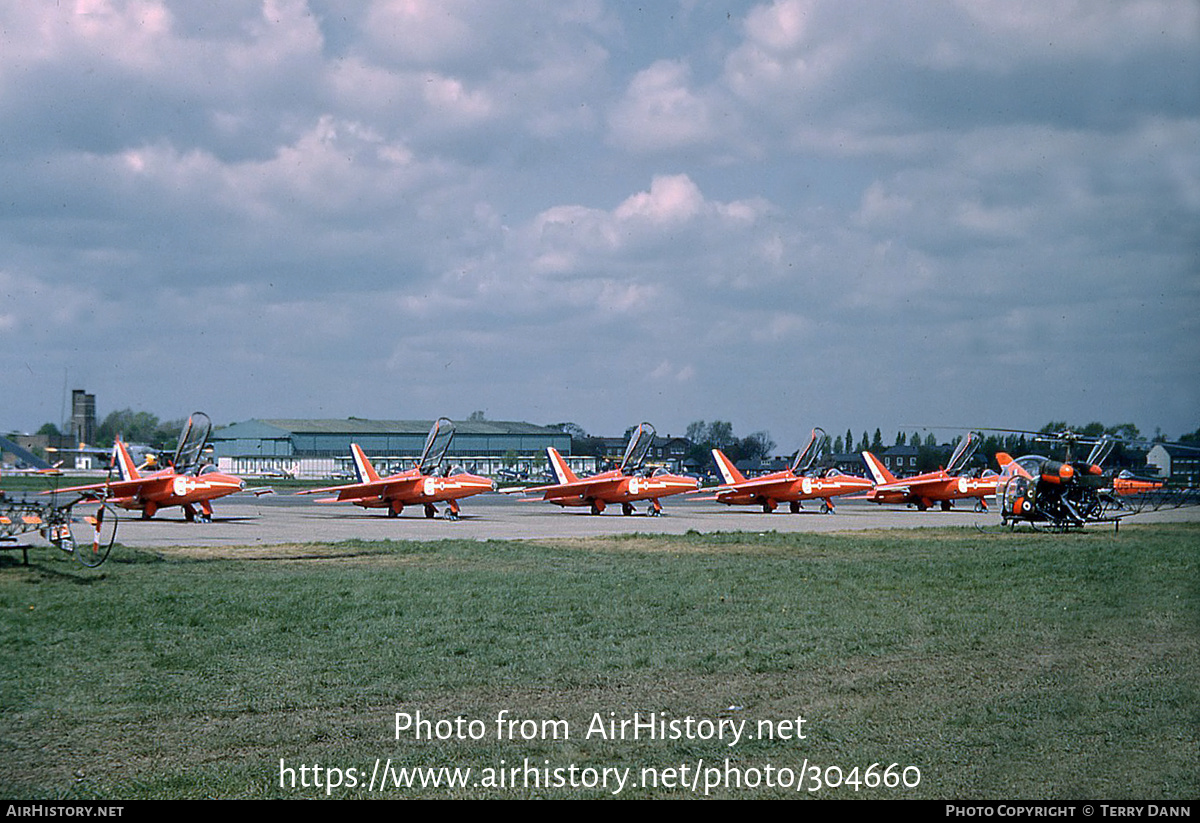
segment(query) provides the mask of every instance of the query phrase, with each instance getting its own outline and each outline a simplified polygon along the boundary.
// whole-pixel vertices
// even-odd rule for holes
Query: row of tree
[[[1051,435],[1071,432],[1085,440],[1108,435],[1118,439],[1118,444],[1104,461],[1107,468],[1137,467],[1143,466],[1148,440],[1143,438],[1137,426],[1130,422],[1110,427],[1096,421],[1082,426],[1072,426],[1064,421],[1052,421],[1037,431],[986,432],[973,461],[974,467],[997,469],[996,454],[1003,451],[1015,457],[1033,452],[1061,458],[1066,450],[1065,441],[1056,441]],[[697,420],[687,426],[685,437],[691,444],[687,457],[697,466],[709,466],[711,450],[718,447],[735,462],[769,459],[777,446],[767,431],[761,431],[742,437],[736,436],[731,422]],[[965,435],[965,431],[956,434],[945,443],[939,443],[933,432],[922,433],[898,431],[890,446],[906,446],[916,450],[916,465],[908,465],[909,473],[933,471],[945,465],[952,450]],[[865,451],[881,454],[887,450],[881,429],[877,428],[872,435],[865,431],[857,439],[849,429],[833,437],[828,447],[832,454],[855,454]],[[575,423],[564,423],[554,426],[572,436],[572,449],[575,454],[603,454],[604,438],[592,436]],[[1200,442],[1200,428],[1194,433],[1182,436],[1181,442]],[[1086,458],[1088,446],[1076,446],[1073,458]],[[1159,431],[1151,440],[1165,441]]]
[[[769,458],[776,446],[767,431],[759,431],[741,438],[734,434],[732,424],[727,421],[713,421],[709,423],[702,420],[690,423],[685,432],[685,437],[691,444],[688,457],[701,465],[708,464],[712,449],[719,448],[734,462],[762,460]]]
[[[1072,457],[1078,459],[1086,458],[1094,439],[1108,436],[1116,439],[1116,444],[1103,463],[1108,468],[1142,467],[1150,442],[1163,442],[1167,439],[1158,431],[1153,438],[1144,438],[1137,426],[1130,422],[1108,427],[1099,422],[1092,422],[1082,426],[1073,426],[1064,421],[1051,421],[1036,431],[985,431],[974,461],[976,466],[996,469],[996,454],[1004,452],[1016,457],[1033,452],[1059,458],[1065,457],[1070,438],[1061,435],[1073,435],[1083,441],[1073,446]],[[898,431],[893,445],[917,448],[917,472],[933,471],[944,464],[951,449],[959,443],[966,432],[954,436],[948,443],[939,444],[931,431],[923,439],[917,431],[907,435]],[[869,451],[878,452],[885,450],[881,431],[877,429],[870,439],[865,431],[855,447],[852,433],[848,430],[844,436],[833,439],[832,451],[836,453]],[[1200,428],[1195,433],[1182,436],[1181,442],[1200,441]]]
[[[695,421],[687,427],[685,437],[690,443],[687,459],[698,465],[706,465],[710,460],[711,449],[719,448],[735,462],[743,460],[766,460],[777,446],[766,431],[759,431],[744,437],[738,437],[734,434],[732,424],[727,421]],[[590,434],[573,421],[549,425],[571,436],[572,440],[572,453],[576,455],[605,456],[607,438]],[[630,437],[635,428],[631,427],[624,434],[625,438]]]
[[[177,420],[161,421],[157,416],[145,411],[134,411],[128,408],[109,413],[98,425],[94,442],[87,445],[111,447],[118,435],[127,442],[145,444],[160,450],[175,448],[187,418]],[[46,423],[36,433],[57,436],[62,434],[54,424]]]

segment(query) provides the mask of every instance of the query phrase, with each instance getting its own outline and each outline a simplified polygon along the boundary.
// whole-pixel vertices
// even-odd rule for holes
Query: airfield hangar
[[[213,431],[211,442],[219,469],[246,476],[288,476],[300,478],[352,478],[351,443],[358,443],[382,475],[411,468],[421,453],[433,420],[367,420],[353,417],[348,419],[252,419]],[[446,460],[471,472],[492,476],[509,473],[519,476],[540,474],[546,465],[546,447],[553,446],[571,462],[571,437],[557,429],[522,422],[455,421],[455,433]]]

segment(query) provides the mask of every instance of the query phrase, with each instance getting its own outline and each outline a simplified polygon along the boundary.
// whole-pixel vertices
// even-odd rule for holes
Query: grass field
[[[0,557],[0,794],[9,797],[493,797],[694,796],[753,797],[779,796],[1032,799],[1189,799],[1200,795],[1200,526],[1180,524],[1056,536],[931,529],[831,535],[729,534],[523,542],[383,542],[151,553],[117,546],[107,566],[88,572],[48,549],[31,553],[31,566]],[[393,767],[472,768],[467,787],[366,788],[377,762]],[[587,733],[594,719],[629,721],[650,717],[677,721],[675,739],[605,739]],[[431,723],[419,741],[413,727],[397,733],[397,713],[416,716]],[[740,739],[705,739],[720,723],[728,734],[744,721]],[[911,785],[879,786],[891,764]],[[501,738],[496,720],[520,720]],[[700,774],[697,788],[675,786]]]

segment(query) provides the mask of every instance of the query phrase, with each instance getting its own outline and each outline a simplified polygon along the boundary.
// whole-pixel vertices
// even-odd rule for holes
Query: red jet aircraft
[[[978,477],[971,477],[960,473],[981,443],[981,434],[970,432],[959,444],[946,468],[908,478],[899,479],[892,475],[875,455],[865,450],[862,455],[875,481],[874,491],[860,498],[883,504],[912,504],[923,512],[939,502],[941,510],[950,510],[953,500],[973,498],[978,500],[977,507],[987,510],[986,497],[995,495],[1000,475],[989,471]],[[1003,466],[1012,459],[1001,452],[997,456]]]
[[[634,513],[634,501],[651,500],[648,514],[655,517],[663,512],[660,498],[697,489],[699,484],[694,478],[672,474],[661,468],[646,476],[643,471],[646,456],[655,436],[654,428],[648,423],[641,423],[631,436],[619,468],[581,479],[575,476],[556,449],[547,446],[547,452],[553,472],[557,480],[557,484],[516,490],[528,494],[543,492],[543,499],[561,506],[589,506],[592,514],[599,514],[610,504],[619,503],[625,516]]]
[[[821,428],[814,428],[809,444],[796,457],[788,469],[751,479],[745,478],[725,454],[718,449],[713,449],[712,454],[724,481],[724,485],[702,491],[716,491],[715,500],[728,505],[761,505],[763,512],[773,512],[780,502],[788,502],[792,513],[800,512],[802,500],[822,499],[822,512],[833,512],[833,497],[854,492],[862,492],[872,488],[873,483],[865,478],[843,474],[834,468],[828,468],[813,476],[809,473],[826,446],[827,436]]]
[[[118,479],[96,484],[51,490],[42,494],[81,492],[87,498],[100,499],[122,508],[141,511],[142,519],[149,519],[161,508],[181,506],[187,521],[210,521],[212,514],[211,500],[241,491],[245,488],[244,480],[233,475],[206,470],[199,460],[208,439],[212,424],[206,414],[195,412],[189,419],[181,435],[175,457],[169,467],[143,475],[135,464],[125,443],[118,437],[113,446],[112,463]]]
[[[492,479],[462,472],[441,476],[437,474],[454,434],[454,425],[448,418],[441,418],[434,423],[417,466],[404,472],[381,478],[358,444],[351,444],[357,483],[302,491],[295,494],[339,492],[337,497],[325,499],[317,502],[350,502],[364,508],[387,508],[389,517],[397,517],[406,505],[423,505],[426,518],[433,518],[436,514],[435,502],[449,502],[444,518],[456,521],[460,516],[459,499],[495,489]]]
[[[1164,483],[1160,481],[1148,480],[1140,478],[1127,471],[1121,471],[1112,481],[1114,492],[1119,495],[1136,495],[1159,490],[1164,488]]]

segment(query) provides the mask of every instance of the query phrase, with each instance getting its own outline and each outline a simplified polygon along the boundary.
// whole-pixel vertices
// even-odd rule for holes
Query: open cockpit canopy
[[[645,462],[650,448],[653,444],[656,433],[654,427],[647,422],[643,422],[635,429],[631,435],[620,466],[620,473],[627,475],[632,474],[640,470]]]
[[[824,457],[828,447],[828,436],[823,429],[817,427],[812,430],[810,440],[806,447],[797,454],[790,468],[791,472],[796,475],[800,475],[808,471]]]
[[[980,446],[982,441],[982,434],[971,430],[958,445],[945,469],[947,473],[952,475],[957,474],[963,470]]]
[[[211,420],[204,412],[194,412],[188,419],[181,432],[173,461],[173,466],[176,472],[182,474],[195,472],[199,470],[203,452],[211,432]]]
[[[418,466],[419,473],[424,476],[433,475],[441,465],[444,459],[454,435],[455,429],[453,422],[443,417],[434,422],[426,441]]]

